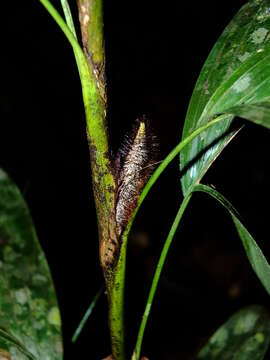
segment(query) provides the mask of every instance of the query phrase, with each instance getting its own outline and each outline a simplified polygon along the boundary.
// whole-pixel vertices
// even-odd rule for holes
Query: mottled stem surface
[[[115,175],[110,154],[106,123],[106,105],[107,101],[106,92],[105,61],[105,57],[103,31],[103,17],[102,0],[78,0],[79,17],[81,29],[83,48],[87,61],[90,73],[95,82],[95,91],[90,98],[85,99],[85,103],[87,126],[87,131],[89,144],[93,186],[99,231],[100,251],[100,259],[105,278],[108,296],[109,308],[109,323],[111,335],[112,349],[113,357],[117,360],[124,360],[124,341],[123,318],[123,293],[124,289],[122,283],[121,291],[115,291],[116,283],[114,273],[114,269],[116,265],[119,252],[120,241],[116,229],[115,204],[116,185],[115,180]]]

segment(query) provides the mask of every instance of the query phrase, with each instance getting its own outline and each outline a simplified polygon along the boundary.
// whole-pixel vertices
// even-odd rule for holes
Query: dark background
[[[27,200],[54,279],[62,316],[65,353],[65,359],[100,359],[110,353],[107,319],[106,297],[103,296],[76,345],[71,345],[70,338],[84,312],[103,280],[98,261],[98,241],[90,174],[84,115],[79,79],[71,48],[64,36],[38,1],[19,2],[3,2],[0,15],[1,42],[0,95],[0,164],[16,182]],[[108,122],[112,147],[114,152],[138,115],[146,114],[159,140],[161,160],[179,142],[189,99],[197,77],[205,59],[221,32],[244,1],[170,1],[159,4],[154,1],[105,1],[105,27],[109,106]],[[230,219],[224,210],[205,195],[196,194],[186,212],[180,230],[175,237],[155,300],[145,336],[143,353],[153,360],[190,359],[210,334],[236,310],[248,304],[269,304],[269,299],[250,267]],[[269,132],[261,127],[247,124],[234,141],[226,148],[205,177],[204,182],[212,184],[230,199],[242,215],[250,230],[268,258],[270,257],[269,235],[269,182],[270,178],[268,162],[269,146]],[[181,194],[177,159],[162,176],[147,199],[135,223],[128,255],[126,314],[128,346],[132,349],[155,264],[180,202]],[[77,21],[76,5],[73,1],[74,17]],[[59,1],[53,1],[60,10]]]

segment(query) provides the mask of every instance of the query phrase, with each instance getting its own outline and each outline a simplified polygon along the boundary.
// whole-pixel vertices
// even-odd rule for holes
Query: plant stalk
[[[124,297],[125,281],[126,259],[126,254],[129,229],[122,235],[121,244],[119,256],[113,274],[113,278],[111,284],[112,285],[108,290],[110,295],[109,298],[109,325],[111,334],[111,338],[113,354],[113,360],[126,360],[125,355],[125,345],[124,341],[125,337],[124,316]],[[127,226],[131,227],[131,224]]]
[[[105,65],[105,57],[103,33],[103,13],[102,0],[77,0],[82,37],[83,49],[88,63],[89,69],[95,80],[97,90],[99,95],[96,100],[97,105],[94,108],[90,107],[85,103],[90,156],[94,194],[96,206],[99,231],[100,253],[100,259],[104,274],[106,284],[109,309],[109,325],[111,337],[112,355],[115,360],[125,360],[124,345],[124,326],[123,309],[124,279],[119,280],[116,274],[115,268],[121,263],[125,262],[125,253],[117,259],[120,240],[117,235],[115,213],[115,201],[116,187],[108,140],[106,121],[106,107],[107,103],[106,88]]]
[[[116,289],[118,276],[114,275],[117,260],[108,266],[106,259],[112,244],[119,243],[116,230],[115,211],[115,190],[116,186],[109,147],[106,123],[106,104],[105,54],[104,50],[102,0],[77,0],[83,44],[83,51],[78,43],[69,6],[67,0],[61,0],[66,22],[48,0],[39,0],[57,23],[69,41],[73,49],[77,64],[81,81],[83,98],[86,116],[87,134],[89,145],[94,196],[97,214],[100,248],[100,261],[103,269],[107,290],[109,306],[109,321],[112,343],[112,353],[115,359],[125,359],[124,351],[123,302],[124,279],[121,283],[121,287]],[[121,264],[125,263],[125,250],[121,257]]]

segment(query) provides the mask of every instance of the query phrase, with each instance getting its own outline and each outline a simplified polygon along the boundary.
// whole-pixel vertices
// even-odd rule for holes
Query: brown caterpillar
[[[143,117],[136,120],[136,123],[131,131],[125,139],[124,143],[118,152],[115,162],[117,180],[116,199],[116,206],[115,211],[117,230],[119,237],[127,224],[136,207],[139,196],[143,188],[150,176],[154,168],[157,151],[157,144],[156,139],[149,126],[149,122]]]
[[[112,268],[119,255],[119,251],[121,242],[121,235],[136,207],[140,193],[151,174],[154,168],[155,162],[157,144],[155,140],[155,137],[150,129],[148,121],[143,117],[137,120],[130,133],[126,136],[123,144],[120,148],[114,162],[115,178],[116,182],[115,203],[115,226],[110,223],[108,238],[100,243],[100,257],[102,266],[105,271],[105,275],[109,275]]]

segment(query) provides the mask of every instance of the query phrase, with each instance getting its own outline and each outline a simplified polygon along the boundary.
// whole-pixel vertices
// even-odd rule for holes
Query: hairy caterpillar
[[[106,273],[109,274],[109,272],[118,257],[121,241],[121,235],[132,215],[136,207],[139,196],[144,186],[151,174],[154,168],[157,151],[156,152],[157,144],[155,138],[150,129],[148,121],[143,116],[141,119],[137,119],[130,133],[126,135],[124,141],[117,154],[114,162],[115,180],[116,181],[114,218],[115,226],[111,223],[109,227],[110,230],[107,239],[101,242],[100,247],[100,255],[101,263]]]
[[[150,130],[149,123],[144,116],[141,118],[136,120],[136,123],[128,136],[126,136],[123,146],[119,150],[115,162],[117,180],[116,199],[116,205],[115,212],[117,232],[119,237],[127,224],[132,214],[136,207],[139,196],[143,188],[150,176],[154,168],[154,162],[157,152],[156,150],[157,146],[156,139]]]

